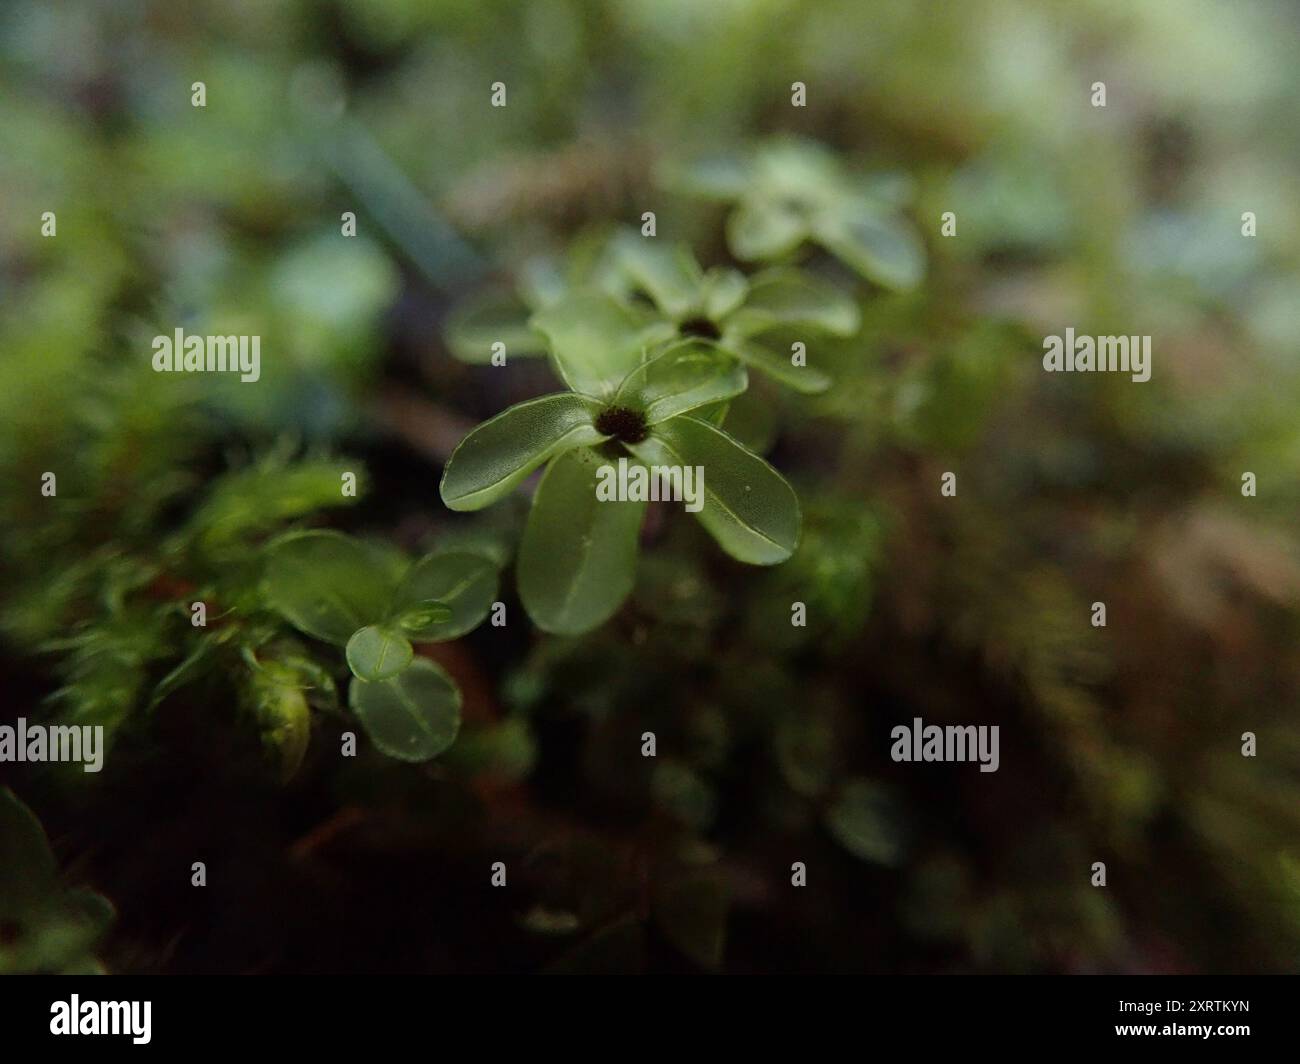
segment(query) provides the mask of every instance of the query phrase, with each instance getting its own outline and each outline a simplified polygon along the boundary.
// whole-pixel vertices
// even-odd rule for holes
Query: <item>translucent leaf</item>
[[[727,267],[713,267],[706,273],[703,285],[703,308],[706,316],[714,321],[719,321],[737,309],[745,300],[749,287],[748,279],[737,270]]]
[[[645,238],[635,232],[623,231],[614,240],[614,255],[619,269],[633,285],[647,293],[662,312],[673,318],[682,317],[700,307],[704,274],[689,248],[679,245],[660,243],[657,238]]]
[[[748,382],[745,367],[732,356],[711,343],[689,339],[673,345],[641,365],[628,376],[618,390],[613,402],[644,411],[648,423],[652,425],[705,405],[728,399],[743,392]]]
[[[449,607],[435,600],[423,600],[397,614],[393,618],[402,630],[407,633],[417,633],[433,625],[445,622],[451,618],[452,612]]]
[[[556,394],[517,404],[472,430],[452,453],[444,470],[440,490],[443,501],[451,510],[477,510],[502,498],[551,457],[573,447],[599,442],[603,437],[594,428],[592,403],[579,395]]]
[[[828,250],[868,279],[888,288],[903,290],[915,287],[923,276],[925,265],[925,251],[919,240],[906,223],[867,211],[838,212],[829,211],[818,215],[815,225],[815,238]]]
[[[391,757],[412,762],[427,761],[452,746],[460,727],[461,693],[448,675],[437,665],[425,658],[415,658],[408,667],[392,679],[376,682],[353,678],[349,692],[349,704],[377,749]]]
[[[646,348],[672,336],[674,327],[657,316],[619,302],[606,294],[589,291],[576,291],[539,311],[532,320],[532,325],[547,337],[557,371],[572,391],[603,398],[611,395],[626,375],[638,365]]]
[[[803,213],[786,209],[777,202],[765,199],[743,201],[728,217],[726,225],[728,245],[733,254],[743,261],[779,259],[788,254],[805,241],[811,233],[808,223]]]
[[[807,364],[800,366],[791,361],[792,356],[775,351],[754,340],[729,332],[724,334],[719,346],[752,368],[756,369],[783,384],[803,394],[820,394],[829,388],[832,380],[828,375]]]
[[[681,416],[655,427],[650,439],[630,447],[645,463],[699,466],[703,471],[704,506],[696,516],[724,550],[737,560],[760,565],[772,565],[787,560],[797,545],[800,527],[799,503],[792,488],[771,465],[745,449],[724,432],[703,421]]]
[[[346,660],[353,674],[363,680],[376,682],[391,679],[406,668],[413,660],[413,648],[403,634],[388,626],[370,625],[356,631],[346,645]]]
[[[498,568],[485,556],[462,551],[434,552],[414,563],[399,587],[394,599],[393,614],[404,616],[427,600],[435,600],[447,610],[443,616],[429,618],[422,624],[403,622],[403,628],[410,639],[417,642],[451,640],[466,634],[484,621],[496,599],[498,588]]]
[[[858,306],[850,295],[832,285],[797,270],[781,269],[765,272],[751,279],[748,296],[742,309],[727,322],[727,328],[749,334],[771,326],[787,324],[813,326],[837,336],[850,336],[860,328],[861,318]]]
[[[690,195],[726,202],[738,199],[745,191],[752,179],[752,164],[736,155],[707,158],[684,164],[669,164],[662,167],[659,176],[659,182]]]
[[[390,566],[378,551],[357,540],[334,531],[318,530],[290,533],[273,541],[268,548],[265,584],[268,605],[309,636],[344,646],[355,630],[385,618],[393,584]]]
[[[645,502],[599,501],[596,496],[596,471],[607,460],[585,447],[560,456],[548,468],[536,492],[519,551],[518,578],[520,596],[530,617],[542,630],[560,634],[579,634],[595,628],[611,617],[632,590],[635,574],[639,532],[645,511]]]
[[[511,293],[490,292],[473,296],[453,310],[445,326],[444,334],[448,347],[456,358],[469,364],[489,364],[493,353],[493,343],[500,342],[505,345],[507,358],[545,354],[545,338],[530,326],[531,309]]]

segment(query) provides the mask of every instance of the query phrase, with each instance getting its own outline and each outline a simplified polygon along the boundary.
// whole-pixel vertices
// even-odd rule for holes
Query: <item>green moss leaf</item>
[[[646,503],[596,500],[596,471],[606,460],[587,448],[567,452],[551,464],[538,487],[519,551],[518,578],[520,595],[530,617],[542,630],[562,634],[579,634],[599,626],[615,612],[632,590],[635,578],[638,538]]]
[[[330,530],[290,533],[277,539],[268,548],[264,587],[268,605],[309,636],[344,646],[356,630],[385,618],[393,587],[392,567],[382,553],[351,537]]]
[[[594,428],[592,403],[580,396],[568,394],[556,394],[517,404],[477,427],[456,447],[445,468],[440,489],[443,502],[453,510],[478,510],[505,496],[548,459],[571,448],[600,441],[604,438]]]
[[[704,506],[696,516],[719,544],[732,557],[751,564],[770,565],[787,560],[797,545],[800,527],[799,505],[794,491],[775,469],[711,424],[689,417],[679,417],[655,427],[651,438],[630,448],[646,463],[702,466],[704,477]]]
[[[406,669],[391,679],[375,682],[354,678],[349,689],[349,704],[377,749],[391,757],[409,762],[422,762],[437,756],[451,746],[460,730],[460,690],[441,668],[425,658],[415,658]]]

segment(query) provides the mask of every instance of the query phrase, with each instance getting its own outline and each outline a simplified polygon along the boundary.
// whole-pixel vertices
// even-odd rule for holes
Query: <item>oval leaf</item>
[[[919,240],[906,224],[869,211],[856,210],[848,213],[829,211],[818,217],[815,227],[815,236],[818,242],[866,278],[888,288],[903,290],[915,287],[924,275],[925,251]]]
[[[620,270],[633,285],[648,294],[661,311],[673,318],[681,317],[699,308],[702,300],[703,272],[689,249],[679,245],[667,245],[625,230],[616,237],[614,244],[615,260]]]
[[[491,504],[509,493],[533,471],[554,455],[576,446],[598,442],[604,438],[595,429],[590,401],[576,395],[556,394],[520,403],[475,428],[454,450],[444,470],[440,490],[444,503],[452,510],[476,510]]]
[[[472,297],[452,311],[445,327],[444,334],[448,347],[456,358],[469,364],[487,364],[491,361],[494,343],[500,342],[505,345],[507,358],[545,354],[545,339],[528,324],[533,311],[511,293],[491,292]]]
[[[630,447],[646,464],[694,465],[703,469],[704,506],[696,516],[724,550],[734,558],[751,564],[770,565],[785,561],[797,546],[801,520],[797,496],[782,476],[763,459],[746,450],[729,435],[707,423],[687,416],[658,425],[648,440]]]
[[[821,280],[798,271],[785,269],[765,272],[752,280],[748,296],[743,307],[726,325],[734,329],[742,320],[747,333],[777,325],[809,325],[839,336],[850,336],[858,330],[861,319],[858,306],[849,294]]]
[[[384,619],[393,589],[392,571],[382,554],[357,540],[334,531],[318,530],[292,533],[277,539],[268,547],[265,582],[266,603],[308,636],[344,646],[355,630]]]
[[[399,587],[394,599],[393,615],[409,616],[430,600],[435,600],[445,611],[420,624],[403,620],[403,627],[414,642],[443,641],[457,638],[476,628],[487,616],[496,598],[498,587],[498,568],[492,561],[482,555],[459,551],[433,553],[414,563]]]
[[[742,261],[769,260],[783,257],[802,244],[809,235],[809,229],[806,219],[801,213],[785,209],[775,202],[765,199],[754,199],[741,202],[727,219],[726,232],[728,245],[733,254]]]
[[[530,617],[542,630],[560,634],[579,634],[598,627],[618,609],[634,585],[639,532],[646,508],[645,502],[599,501],[596,496],[597,471],[607,460],[586,447],[563,454],[549,466],[536,492],[521,544],[518,562],[519,594]]]
[[[548,338],[557,371],[571,390],[606,399],[641,361],[643,352],[647,347],[670,337],[673,332],[672,326],[658,317],[620,303],[607,294],[590,291],[575,291],[539,311],[532,320],[532,325]]]
[[[435,600],[426,600],[406,610],[396,617],[397,622],[405,633],[418,633],[434,625],[443,623],[451,619],[452,611],[449,607]]]
[[[346,647],[346,656],[349,667],[355,676],[368,681],[382,681],[391,679],[410,665],[413,657],[413,649],[409,641],[400,633],[386,626],[372,625],[357,630],[349,640]]]
[[[376,682],[353,678],[349,693],[349,704],[376,747],[388,756],[411,762],[427,761],[448,749],[454,742],[460,726],[461,695],[455,684],[439,666],[424,658],[415,658],[408,667],[392,679]]]
[[[802,394],[820,394],[830,387],[831,377],[810,365],[795,365],[788,356],[772,350],[757,341],[748,339],[736,333],[726,332],[720,342],[719,346],[749,366]]]
[[[706,341],[690,340],[673,345],[641,365],[625,379],[614,400],[615,405],[627,405],[644,411],[648,423],[652,425],[709,404],[729,399],[745,391],[748,381],[744,366],[733,356]]]

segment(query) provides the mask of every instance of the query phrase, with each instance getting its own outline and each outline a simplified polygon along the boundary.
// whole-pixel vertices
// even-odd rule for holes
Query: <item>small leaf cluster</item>
[[[443,501],[452,510],[480,510],[513,492],[540,467],[545,469],[535,491],[519,551],[517,571],[520,596],[534,624],[548,632],[573,635],[593,630],[614,615],[634,587],[645,501],[597,501],[596,486],[602,470],[621,460],[644,467],[695,467],[703,470],[703,504],[696,518],[727,555],[746,564],[772,566],[789,559],[800,539],[801,518],[797,494],[774,467],[725,431],[729,403],[748,389],[751,370],[805,395],[827,391],[829,375],[775,346],[773,332],[798,327],[813,336],[851,337],[861,329],[860,309],[852,295],[789,260],[807,240],[820,244],[872,279],[896,288],[915,284],[924,261],[918,240],[891,212],[898,202],[853,183],[820,149],[781,140],[728,170],[728,181],[709,170],[695,185],[738,202],[727,229],[735,258],[774,263],[750,277],[728,264],[705,269],[689,249],[623,229],[596,244],[580,242],[566,267],[530,266],[516,298],[493,293],[464,305],[452,317],[447,341],[454,354],[468,362],[488,363],[494,346],[505,344],[508,356],[545,354],[567,391],[519,403],[478,426],[460,442],[445,466],[440,488]]]
[[[267,546],[265,588],[267,604],[305,635],[342,648],[352,676],[347,703],[378,749],[393,758],[420,763],[444,752],[454,742],[460,727],[461,691],[437,663],[415,655],[413,644],[437,643],[458,638],[483,623],[497,598],[498,566],[489,556],[464,550],[435,551],[409,563],[397,553],[331,530],[288,532]]]

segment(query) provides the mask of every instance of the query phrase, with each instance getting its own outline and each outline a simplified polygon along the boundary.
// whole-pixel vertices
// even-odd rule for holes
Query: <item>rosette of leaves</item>
[[[764,344],[764,332],[784,326],[803,327],[841,337],[852,336],[860,327],[860,314],[853,297],[806,271],[787,267],[771,269],[749,277],[727,266],[704,270],[687,246],[661,243],[624,229],[594,247],[586,240],[561,267],[546,260],[532,260],[515,295],[496,291],[474,297],[455,311],[446,331],[449,346],[458,359],[472,363],[487,362],[495,343],[503,343],[508,356],[535,356],[569,344],[590,328],[590,319],[609,314],[605,297],[652,312],[645,320],[645,340],[696,339],[715,346],[733,358],[804,394],[817,394],[829,388],[831,378],[813,367],[794,364],[790,357]]]
[[[788,559],[797,544],[801,517],[796,494],[775,469],[697,413],[742,393],[748,384],[746,368],[733,357],[700,339],[674,339],[660,314],[620,302],[603,293],[589,290],[573,293],[538,322],[552,340],[551,359],[570,390],[517,404],[474,429],[456,448],[445,467],[440,489],[443,501],[451,510],[476,511],[508,495],[539,467],[546,468],[534,494],[517,561],[519,592],[529,616],[544,631],[575,635],[598,627],[617,610],[634,586],[639,535],[647,503],[633,500],[600,501],[596,491],[600,467],[625,458],[632,464],[690,466],[703,468],[703,508],[695,515],[727,554],[743,562],[768,566]]]
[[[865,278],[888,289],[907,290],[919,283],[925,267],[925,251],[914,229],[899,213],[911,196],[905,179],[889,176],[858,178],[846,172],[835,155],[821,144],[796,138],[777,138],[762,145],[748,157],[707,160],[674,169],[667,174],[670,184],[703,197],[734,204],[725,224],[728,246],[738,260],[772,262],[786,259],[807,243],[822,247]]]
[[[414,654],[414,644],[448,641],[464,635],[483,622],[497,597],[498,563],[484,554],[461,550],[435,551],[411,563],[399,554],[333,531],[316,530],[284,534],[268,545],[264,580],[267,604],[305,635],[342,648],[352,676],[347,703],[377,748],[391,757],[414,762],[426,761],[444,752],[454,742],[460,727],[461,696],[457,685],[438,664]]]
[[[730,267],[702,268],[690,249],[682,245],[665,245],[624,230],[612,241],[612,262],[629,297],[648,300],[666,333],[711,344],[739,361],[806,395],[826,391],[831,378],[813,367],[795,364],[790,356],[763,344],[763,333],[779,327],[803,327],[841,337],[852,336],[860,327],[860,311],[851,296],[808,272],[790,267],[770,269],[749,277]],[[567,343],[572,325],[566,302],[560,301],[536,316],[533,324],[557,346]]]

